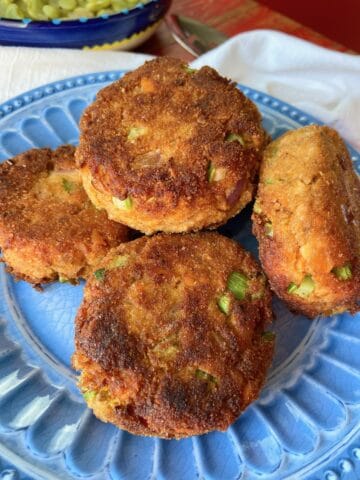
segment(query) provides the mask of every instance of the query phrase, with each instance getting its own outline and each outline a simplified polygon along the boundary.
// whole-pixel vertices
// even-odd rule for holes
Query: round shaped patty
[[[113,250],[104,260],[104,264],[86,284],[84,300],[76,317],[74,368],[82,371],[79,385],[89,406],[94,410],[95,415],[133,433],[168,438],[179,438],[215,430],[225,430],[251,401],[257,398],[273,356],[274,336],[269,332],[264,333],[264,326],[272,320],[271,295],[264,276],[255,260],[236,243],[216,233],[200,233],[183,235],[160,234],[151,238],[143,237]]]
[[[54,151],[46,148],[30,150],[0,165],[0,245],[8,270],[19,278],[38,284],[55,280],[59,277],[61,281],[72,280],[87,276],[88,272],[105,256],[109,249],[128,239],[129,228],[109,220],[105,212],[96,210],[88,198],[82,186],[81,176],[75,164],[74,153],[75,149],[71,146],[63,146]]]
[[[180,60],[163,57],[149,62],[99,92],[94,103],[87,108],[80,122],[81,134],[77,157],[83,176],[84,186],[90,198],[97,207],[106,209],[110,218],[124,223],[147,234],[159,231],[170,232],[193,231],[222,224],[241,210],[253,197],[254,181],[259,168],[261,153],[268,137],[261,126],[261,118],[256,106],[239,91],[236,86],[208,66],[196,71],[191,69]]]
[[[360,180],[353,168],[351,159],[344,143],[336,131],[328,127],[313,125],[289,132],[270,144],[265,151],[260,176],[260,182],[253,217],[253,230],[259,242],[260,259],[273,289],[289,306],[293,311],[312,317],[319,315],[329,315],[347,310],[354,312],[359,310],[360,290]]]

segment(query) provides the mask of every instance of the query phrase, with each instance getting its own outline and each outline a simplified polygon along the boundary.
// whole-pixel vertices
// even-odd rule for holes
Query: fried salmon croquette
[[[86,285],[84,300],[76,317],[74,367],[82,372],[78,383],[88,404],[97,417],[135,434],[173,438],[179,438],[215,430],[225,430],[251,401],[257,398],[273,356],[274,336],[271,332],[264,332],[265,325],[272,320],[271,297],[265,278],[255,260],[236,243],[216,233],[198,233],[183,235],[159,234],[151,238],[143,237],[113,250]]]
[[[107,253],[109,249],[128,239],[128,228],[118,223],[110,221],[104,211],[97,211],[88,198],[82,186],[81,176],[75,165],[74,146],[63,146],[54,151],[46,148],[30,150],[0,165],[0,244],[3,256],[2,260],[6,262],[8,270],[17,277],[35,284],[46,283],[57,279],[61,281],[74,280],[87,275]]]
[[[209,67],[193,70],[179,60],[163,57],[149,62],[99,92],[94,103],[87,108],[80,122],[80,143],[77,152],[77,160],[82,172],[84,186],[90,198],[97,207],[106,209],[110,218],[124,223],[147,234],[159,231],[170,232],[187,232],[220,225],[239,212],[253,198],[255,177],[258,172],[262,150],[268,138],[261,126],[261,118],[256,106],[239,91],[236,86]]]
[[[265,151],[258,193],[254,208],[253,219],[254,223],[253,230],[259,242],[261,262],[273,289],[289,306],[294,311],[312,317],[319,315],[329,315],[348,310],[352,312],[359,310],[360,288],[360,183],[345,145],[335,130],[328,127],[313,125],[287,133],[269,145]]]

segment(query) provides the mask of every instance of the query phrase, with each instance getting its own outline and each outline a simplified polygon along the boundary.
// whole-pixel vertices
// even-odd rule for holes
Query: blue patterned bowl
[[[28,19],[21,21],[14,20],[0,19],[0,45],[19,45],[33,47],[49,47],[95,49],[129,49],[135,47],[147,39],[155,31],[170,5],[171,0],[151,0],[145,4],[140,3],[131,9],[122,11],[113,15],[105,15],[95,18],[82,18],[74,20],[32,21]]]

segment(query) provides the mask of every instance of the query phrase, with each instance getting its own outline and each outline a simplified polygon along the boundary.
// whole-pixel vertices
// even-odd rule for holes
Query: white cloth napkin
[[[255,30],[234,37],[221,46],[196,60],[193,65],[199,66],[208,64],[219,70],[223,74],[239,82],[279,98],[311,114],[339,131],[355,147],[360,151],[360,55],[345,54],[320,47],[287,34],[268,30]]]
[[[215,67],[223,74],[239,82],[279,98],[311,114],[335,128],[360,151],[360,56],[341,53],[325,49],[291,36],[279,32],[267,30],[258,30],[240,34],[194,61],[194,66],[209,65]],[[151,57],[134,53],[118,52],[90,52],[71,50],[36,49],[12,47],[0,47],[0,102],[42,84],[71,76],[99,71],[135,68]]]

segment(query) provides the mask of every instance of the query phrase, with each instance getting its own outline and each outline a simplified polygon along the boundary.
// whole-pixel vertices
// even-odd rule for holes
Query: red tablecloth
[[[279,30],[313,42],[325,47],[341,51],[352,52],[346,47],[287,17],[268,7],[253,0],[174,0],[171,8],[172,12],[186,15],[197,19],[214,27],[230,36],[245,31],[262,28]],[[162,25],[153,37],[140,47],[137,51],[159,55],[170,55],[191,61],[192,56],[175,43],[165,25]]]

